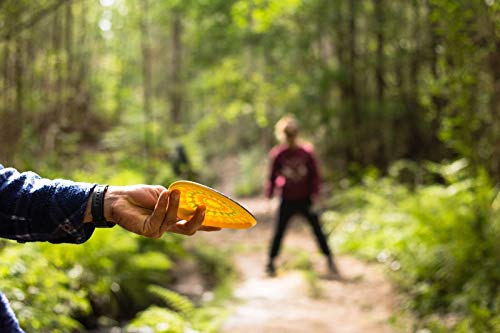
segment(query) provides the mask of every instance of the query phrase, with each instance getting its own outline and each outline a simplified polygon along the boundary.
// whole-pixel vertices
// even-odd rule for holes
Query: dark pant
[[[290,219],[294,214],[301,214],[307,219],[314,232],[319,247],[324,255],[331,256],[331,252],[324,234],[323,233],[319,222],[318,215],[311,210],[311,199],[295,200],[289,200],[283,199],[280,206],[278,218],[272,243],[270,253],[270,258],[273,259],[279,254],[282,240]]]

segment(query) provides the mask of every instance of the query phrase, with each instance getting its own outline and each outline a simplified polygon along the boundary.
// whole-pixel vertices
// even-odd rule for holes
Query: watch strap
[[[95,227],[104,228],[109,228],[113,227],[116,223],[109,222],[105,219],[104,212],[104,200],[105,194],[109,186],[110,185],[97,185],[94,190],[91,205],[92,222],[94,223]]]

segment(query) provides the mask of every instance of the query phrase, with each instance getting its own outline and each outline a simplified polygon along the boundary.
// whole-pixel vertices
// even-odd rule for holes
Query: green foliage
[[[150,286],[148,289],[149,292],[158,297],[167,305],[173,310],[177,312],[184,317],[189,317],[192,313],[194,309],[194,305],[189,299],[178,294],[170,290],[157,286]]]
[[[500,315],[498,304],[498,287],[500,280],[500,250],[498,239],[500,234],[499,191],[493,187],[484,173],[472,178],[464,160],[442,166],[432,165],[431,170],[440,174],[445,183],[441,185],[421,185],[412,190],[389,179],[366,179],[363,185],[353,187],[337,197],[340,213],[328,212],[323,218],[338,227],[334,237],[344,251],[354,252],[366,258],[377,260],[387,266],[403,289],[411,298],[410,306],[421,318],[422,328],[429,324],[435,312],[457,314],[461,320],[451,331],[458,332],[483,332],[498,329],[498,319]]]
[[[489,167],[489,160],[496,155],[494,146],[498,143],[499,136],[495,118],[498,114],[496,82],[498,74],[495,63],[490,60],[498,57],[498,34],[500,27],[498,19],[498,4],[493,1],[476,0],[462,1],[431,0],[430,21],[440,39],[438,52],[443,55],[434,69],[439,75],[425,76],[422,98],[423,103],[433,116],[441,118],[439,135],[442,141],[462,156],[466,157],[474,164]]]
[[[89,169],[89,175],[106,167],[114,171],[130,170],[148,182],[166,183],[173,178],[169,163],[171,147],[177,142],[185,142],[199,179],[204,179],[208,160],[260,146],[267,149],[273,144],[272,124],[285,113],[295,114],[315,143],[329,175],[335,178],[357,173],[374,166],[385,172],[388,165],[402,158],[438,160],[455,157],[452,153],[468,158],[475,167],[484,167],[498,180],[499,104],[500,71],[497,64],[500,33],[499,4],[492,0],[444,0],[414,1],[269,0],[147,1],[116,0],[108,2],[76,3],[69,1],[45,0],[32,5],[27,1],[5,0],[0,6],[0,58],[3,94],[0,99],[0,140],[7,143],[0,148],[3,163],[26,169],[69,175],[76,169]],[[94,160],[85,158],[86,154],[105,155]],[[252,192],[246,184],[241,192]],[[181,103],[175,108],[176,97]]]
[[[138,315],[127,327],[126,332],[135,333],[145,332],[162,333],[182,333],[186,332],[186,329],[190,328],[184,319],[178,314],[168,309],[152,306]]]
[[[173,266],[172,259],[185,254],[180,237],[168,235],[158,240],[144,240],[120,229],[96,231],[91,240],[82,245],[59,245],[43,244],[9,245],[0,252],[0,287],[10,299],[23,327],[28,331],[49,332],[66,332],[76,328],[81,328],[81,324],[74,318],[97,318],[102,316],[116,319],[129,316],[151,304],[150,298],[144,292],[151,283],[167,284],[170,279],[168,272]]]
[[[235,193],[238,197],[253,196],[261,194],[263,185],[265,182],[265,178],[268,172],[266,168],[268,159],[265,153],[260,148],[254,148],[254,149],[240,154],[239,161],[239,171],[238,178],[235,185]]]
[[[413,308],[426,315],[436,310],[457,312],[466,316],[455,328],[459,332],[486,330],[497,323],[498,303],[486,295],[499,291],[492,287],[498,280],[495,238],[499,236],[498,217],[500,199],[482,169],[498,183],[500,176],[500,51],[500,3],[493,0],[440,0],[390,1],[294,0],[115,1],[0,0],[0,143],[0,164],[34,170],[48,178],[63,177],[83,181],[122,185],[147,182],[168,185],[176,178],[170,165],[174,144],[184,143],[193,169],[192,177],[211,184],[225,175],[206,166],[231,154],[240,157],[240,177],[235,189],[238,195],[254,195],[260,190],[264,174],[262,159],[274,142],[272,126],[283,114],[292,113],[298,118],[314,143],[328,179],[351,178],[345,183],[365,181],[335,199],[343,212],[328,212],[326,216],[343,230],[343,248],[385,262],[402,277],[402,285],[414,298]],[[150,243],[115,231],[108,234],[97,233],[92,241],[82,247],[34,245],[19,247],[0,241],[0,282],[18,308],[28,298],[20,316],[26,327],[38,331],[70,330],[80,325],[68,315],[125,316],[118,304],[133,300],[135,311],[149,306],[144,291],[150,284],[167,285],[175,261],[186,253],[176,237]],[[205,246],[196,250],[203,273],[213,287],[232,274],[231,265],[220,251]],[[442,168],[442,160],[464,157],[470,162],[468,167],[461,161]],[[27,271],[15,271],[14,259],[19,254]],[[70,304],[63,310],[34,312],[57,304]],[[15,273],[24,283],[18,288],[7,277]],[[169,312],[175,322],[178,315],[155,307],[146,315]],[[50,285],[55,298],[40,304]],[[174,96],[181,100],[178,117],[174,117]],[[76,275],[69,283],[58,271]],[[216,289],[228,294],[228,283]],[[440,321],[436,320],[432,329],[439,331]],[[439,164],[419,163],[429,159]],[[208,309],[206,318],[215,318]]]
[[[153,286],[148,289],[164,301],[169,308],[161,308],[157,306],[152,306],[142,312],[127,325],[126,332],[132,333],[145,331],[150,332],[161,333],[165,332],[172,333],[184,333],[187,331],[209,333],[214,333],[218,332],[224,320],[230,313],[223,305],[209,304],[202,307],[196,307],[186,298],[172,291],[157,286]]]
[[[70,316],[75,312],[89,313],[90,309],[90,303],[85,290],[80,290],[77,275],[83,274],[83,267],[76,263],[72,269],[65,271],[61,269],[41,253],[38,245],[31,244],[20,246],[8,246],[1,252],[0,271],[0,288],[7,296],[23,327],[26,331],[41,332],[66,332],[82,328],[81,324]]]
[[[192,313],[190,317],[186,317],[172,310],[156,306],[152,306],[143,311],[127,325],[125,332],[132,333],[150,332],[157,333],[178,333],[193,332],[214,333],[218,332],[224,320],[230,312],[223,307],[210,306],[206,306],[202,308],[198,308]]]

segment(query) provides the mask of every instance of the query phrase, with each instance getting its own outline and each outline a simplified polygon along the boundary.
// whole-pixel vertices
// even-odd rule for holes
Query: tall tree
[[[171,40],[170,47],[171,51],[170,74],[170,87],[169,91],[170,109],[171,118],[174,124],[180,124],[181,120],[183,96],[182,67],[182,18],[180,10],[174,8],[172,13],[171,32]]]
[[[384,51],[385,43],[386,16],[385,12],[386,8],[384,0],[373,0],[375,25],[374,25],[376,48],[374,75],[377,111],[380,115],[379,120],[381,123],[380,140],[374,160],[379,167],[384,168],[387,166],[387,161],[391,159],[391,144],[390,142],[392,134],[392,120],[385,103],[385,98],[386,84],[385,79],[386,63]]]
[[[412,25],[411,38],[413,46],[411,54],[409,56],[409,78],[408,89],[406,97],[407,118],[409,126],[409,132],[410,136],[409,141],[409,156],[413,156],[417,158],[421,158],[423,153],[421,150],[422,148],[423,137],[420,129],[422,122],[420,116],[422,113],[418,102],[420,81],[419,81],[422,57],[420,38],[421,34],[421,26],[420,21],[421,17],[420,13],[421,9],[419,0],[413,0],[412,7]]]
[[[351,130],[353,133],[353,143],[351,146],[351,153],[354,161],[362,162],[364,157],[361,143],[362,129],[362,118],[357,79],[357,44],[358,32],[357,25],[358,1],[348,1],[348,20],[347,37],[348,57],[347,61],[348,75],[348,83],[346,91],[345,91],[352,119]]]
[[[373,0],[374,6],[374,15],[376,22],[375,30],[376,40],[376,56],[375,71],[376,93],[378,107],[380,108],[384,105],[385,89],[385,80],[384,76],[385,72],[385,65],[384,48],[385,44],[384,33],[385,23],[384,6],[384,0]]]
[[[152,63],[148,14],[149,16],[149,0],[143,0],[140,4],[140,20],[141,42],[142,65],[143,103],[144,125],[144,157],[146,165],[146,171],[147,177],[151,177],[151,160],[152,140],[150,128],[152,117]]]
[[[491,77],[491,81],[492,87],[491,91],[490,112],[490,118],[492,121],[490,128],[490,135],[493,149],[491,156],[490,167],[489,167],[497,182],[500,182],[500,23],[498,23],[493,19],[489,20],[491,34],[488,39],[490,43],[490,50],[488,54],[488,60],[489,70]],[[500,16],[500,7],[493,13]]]

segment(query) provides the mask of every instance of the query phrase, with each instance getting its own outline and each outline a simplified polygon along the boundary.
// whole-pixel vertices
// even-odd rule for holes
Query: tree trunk
[[[425,148],[420,128],[421,120],[419,115],[421,114],[418,101],[419,91],[419,77],[421,64],[420,37],[420,9],[418,4],[418,0],[413,0],[413,15],[412,38],[415,45],[415,48],[410,55],[409,82],[409,89],[406,98],[406,104],[408,116],[410,138],[409,142],[410,150],[410,155],[418,158],[422,157],[423,153],[422,149],[426,149]]]
[[[151,181],[151,148],[152,150],[151,144],[152,140],[149,126],[150,127],[152,115],[151,102],[152,98],[151,87],[152,68],[151,59],[151,51],[148,20],[149,4],[149,0],[144,0],[140,2],[141,4],[141,20],[140,22],[141,38],[142,68],[143,86],[143,102],[144,124],[144,153],[146,177],[148,182]]]
[[[73,72],[73,64],[74,60],[73,47],[73,23],[74,21],[73,16],[72,3],[70,2],[66,4],[65,11],[65,50],[67,58],[66,65],[66,84],[71,90],[73,83],[73,78],[72,80]],[[72,96],[73,91],[70,91],[70,96]]]
[[[254,23],[253,13],[255,6],[254,0],[247,0],[248,4],[248,8],[247,17],[248,24],[246,34],[247,34],[245,42],[245,55],[247,67],[246,75],[248,79],[255,73],[256,69],[255,45],[255,41],[253,36],[254,34],[254,29],[255,21]]]
[[[8,101],[7,100],[7,95],[6,93],[9,86],[9,73],[10,63],[9,65],[10,57],[10,41],[8,40],[4,42],[3,49],[3,55],[2,59],[3,63],[2,73],[3,78],[2,79],[3,87],[2,91],[4,91],[3,95],[2,93],[3,105],[1,106],[6,106]]]
[[[384,9],[384,0],[374,0],[374,4],[376,24],[376,59],[375,72],[376,92],[378,107],[381,108],[384,102],[385,88],[384,72],[385,70],[384,47],[385,42],[384,37],[384,26],[385,22]]]
[[[64,125],[65,111],[63,100],[63,91],[64,87],[63,82],[63,76],[62,51],[62,31],[61,27],[63,26],[61,20],[61,15],[57,9],[53,16],[53,51],[55,54],[55,92],[53,92],[56,98],[53,107],[55,112],[56,118],[56,122],[60,125]]]
[[[430,69],[434,80],[438,80],[438,59],[437,48],[439,44],[439,38],[437,34],[437,28],[436,24],[432,19],[433,6],[430,0],[426,0],[427,10],[427,22],[429,29],[429,55]],[[432,144],[433,146],[439,142],[439,138],[438,138],[440,129],[441,121],[442,105],[440,96],[433,95],[432,98],[433,105],[435,112],[432,119],[431,126],[431,130],[433,135]]]
[[[24,70],[22,61],[23,59],[23,42],[19,37],[16,42],[15,57],[15,97],[15,109],[14,120],[15,118],[17,123],[16,130],[18,136],[19,134],[19,125],[22,124],[24,110],[23,107],[24,94],[23,83],[23,74]]]
[[[490,110],[492,122],[491,131],[491,141],[493,146],[490,163],[490,169],[495,181],[500,182],[500,41],[497,41],[494,45],[494,49],[489,56],[489,62],[492,81],[492,94]]]
[[[174,10],[171,29],[171,51],[172,49],[171,58],[171,80],[169,96],[170,96],[170,109],[171,118],[174,124],[180,124],[181,120],[183,95],[182,86],[182,43],[181,39],[182,35],[182,23],[180,13]]]
[[[361,112],[359,102],[356,71],[356,66],[357,52],[356,48],[357,34],[357,1],[349,1],[348,28],[348,56],[349,54],[348,63],[348,83],[346,93],[352,116],[352,125],[351,130],[353,134],[353,141],[351,147],[352,155],[356,162],[363,164],[364,158],[363,154],[365,150],[361,146],[361,138],[363,133]]]
[[[353,145],[355,133],[352,128],[349,101],[349,81],[346,75],[339,80],[340,100],[339,125],[338,127],[341,132],[342,142],[340,142],[340,150],[342,151],[343,159],[343,164],[347,170],[347,168],[349,163],[353,162],[353,151],[351,147]],[[335,1],[335,5],[333,16],[334,20],[336,43],[335,49],[340,66],[339,67],[347,74],[349,71],[349,55],[348,40],[346,30],[346,16],[344,8],[345,1]]]
[[[73,106],[76,112],[72,112],[71,119],[72,123],[77,124],[77,129],[83,136],[83,140],[90,139],[95,131],[95,118],[91,117],[90,110],[91,97],[90,95],[88,81],[89,80],[91,56],[92,56],[90,43],[88,41],[88,32],[89,26],[88,21],[89,7],[89,3],[85,1],[80,1],[73,6],[78,15],[78,21],[73,24],[75,28],[73,32],[73,37],[68,34],[68,38],[74,38],[76,47],[73,49],[69,40],[66,47],[71,49],[71,56],[72,60],[68,64],[71,68],[72,74],[67,75],[71,78],[71,97],[73,100]]]
[[[8,80],[7,103],[4,107],[5,112],[3,114],[4,118],[1,125],[4,137],[2,139],[4,140],[2,146],[6,147],[4,152],[6,161],[12,163],[15,157],[20,137],[21,139],[21,134],[24,110],[23,105],[24,94],[23,77],[24,70],[23,57],[23,40],[20,38],[14,41],[14,58],[13,69],[9,76],[13,76]]]
[[[395,82],[398,99],[398,107],[405,108],[408,99],[405,76],[405,59],[406,55],[404,49],[398,46],[397,50],[398,54],[394,63],[394,68]],[[399,113],[395,116],[394,125],[395,131],[393,141],[394,143],[393,148],[398,158],[402,157],[407,158],[412,157],[408,154],[409,147],[407,147],[408,136],[407,131],[408,127],[406,117]]]
[[[430,129],[431,129],[431,135],[430,146],[434,148],[430,152],[430,158],[434,160],[440,160],[443,156],[443,145],[439,137],[443,115],[443,111],[448,101],[441,95],[434,94],[431,96],[433,112]],[[432,13],[435,9],[432,1],[428,0],[426,2],[426,10],[427,12],[426,23],[428,27],[429,41],[429,45],[428,50],[429,54],[428,58],[429,62],[429,66],[433,79],[436,81],[440,79],[440,74],[438,68],[438,62],[439,56],[437,51],[440,43],[441,43],[440,38],[437,32],[438,31],[438,27],[436,23],[432,18]]]
[[[318,80],[318,106],[321,117],[320,119],[324,124],[329,125],[328,120],[333,116],[329,114],[330,98],[333,83],[330,66],[332,55],[333,45],[330,31],[327,25],[336,23],[332,19],[332,10],[330,1],[324,1],[318,6],[316,32],[319,54],[319,65],[322,69],[322,73],[326,76]]]
[[[384,50],[385,42],[384,29],[385,25],[384,4],[385,6],[384,0],[373,0],[374,6],[376,51],[375,76],[377,111],[380,115],[380,120],[381,124],[380,129],[381,130],[378,145],[376,156],[374,158],[378,167],[384,170],[392,158],[391,154],[390,143],[392,135],[392,122],[389,115],[387,114],[385,106],[385,91],[386,85],[384,77],[385,75],[385,61]]]

